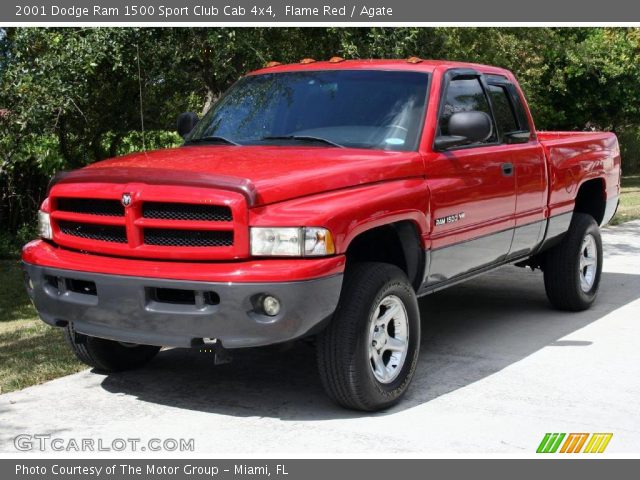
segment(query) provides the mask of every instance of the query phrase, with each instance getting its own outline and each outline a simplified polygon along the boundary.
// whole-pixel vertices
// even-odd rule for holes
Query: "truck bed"
[[[589,132],[543,131],[537,133],[538,139],[543,147],[548,161],[550,182],[549,189],[549,205],[550,215],[562,213],[573,208],[573,200],[580,185],[586,181],[596,178],[604,178],[603,188],[606,200],[619,196],[620,182],[620,153],[617,139],[614,133],[606,132]]]

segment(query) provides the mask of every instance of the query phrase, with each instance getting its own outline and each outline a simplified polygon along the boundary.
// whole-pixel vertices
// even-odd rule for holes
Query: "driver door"
[[[451,148],[428,156],[425,163],[426,175],[430,185],[432,221],[431,229],[431,257],[426,287],[452,280],[504,260],[510,250],[515,222],[516,194],[515,172],[508,146],[500,142],[486,83],[481,73],[467,70],[462,71],[450,70],[445,76],[440,97],[439,114],[436,136],[448,135],[447,126],[452,113],[467,111],[479,111],[487,113],[492,118],[493,130],[491,136],[484,141]]]

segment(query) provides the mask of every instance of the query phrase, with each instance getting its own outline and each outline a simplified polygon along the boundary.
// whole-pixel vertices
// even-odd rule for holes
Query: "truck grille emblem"
[[[128,207],[131,203],[131,195],[128,193],[124,193],[122,196],[121,202],[124,207]]]

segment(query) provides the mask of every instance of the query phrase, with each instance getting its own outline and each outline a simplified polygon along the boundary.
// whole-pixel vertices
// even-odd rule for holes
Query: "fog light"
[[[263,298],[262,302],[262,306],[263,310],[267,315],[271,316],[275,316],[279,313],[281,308],[280,301],[275,297],[268,295]]]

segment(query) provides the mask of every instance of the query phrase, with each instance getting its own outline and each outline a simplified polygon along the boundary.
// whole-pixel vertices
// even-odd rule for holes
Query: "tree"
[[[345,58],[403,58],[414,56],[495,64],[514,71],[526,94],[538,128],[573,129],[599,128],[624,133],[625,145],[633,141],[640,143],[640,30],[636,28],[422,28],[414,27],[392,28],[275,28],[0,28],[0,219],[3,228],[14,231],[33,213],[45,191],[48,177],[57,170],[76,168],[106,157],[143,149],[174,145],[180,139],[172,132],[177,115],[184,111],[204,112],[238,77],[271,61],[296,62],[305,57],[327,59],[337,54]]]

